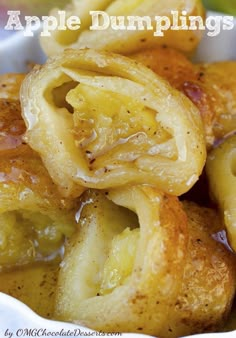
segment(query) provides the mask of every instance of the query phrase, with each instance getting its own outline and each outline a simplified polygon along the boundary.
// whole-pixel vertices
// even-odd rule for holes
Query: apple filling
[[[39,212],[33,212],[26,210],[18,210],[16,211],[9,211],[0,215],[0,270],[9,267],[17,265],[26,264],[35,261],[48,259],[52,259],[59,254],[61,248],[64,242],[65,236],[69,236],[73,231],[73,226],[65,224],[65,220],[52,218]]]
[[[126,283],[132,271],[134,265],[134,261],[136,256],[137,244],[139,237],[140,232],[138,228],[131,230],[130,228],[126,228],[123,232],[115,236],[112,241],[110,251],[107,259],[105,263],[103,272],[101,285],[99,294],[103,295],[107,294],[114,290],[116,287]]]

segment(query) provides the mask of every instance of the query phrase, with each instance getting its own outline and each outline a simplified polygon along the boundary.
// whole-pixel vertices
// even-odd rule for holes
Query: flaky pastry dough
[[[201,114],[204,126],[206,139],[208,150],[210,149],[222,138],[236,130],[236,62],[232,61],[193,64],[185,55],[174,49],[163,46],[151,49],[143,50],[137,53],[130,55],[130,57],[142,63],[164,78],[169,81],[172,86],[185,94],[198,108]]]
[[[61,197],[56,186],[52,181],[41,161],[40,157],[27,145],[23,139],[26,127],[21,116],[21,108],[18,98],[20,83],[24,76],[11,74],[0,77],[0,86],[4,85],[0,100],[0,196],[0,270],[11,268],[16,266],[46,259],[50,259],[50,255],[59,255],[59,251],[64,242],[65,237],[72,234],[76,226],[74,215],[76,205],[76,201],[66,200]]]
[[[68,244],[60,272],[56,300],[55,315],[57,319],[77,323],[99,331],[112,332],[138,332],[160,337],[179,337],[199,332],[215,331],[221,326],[230,311],[235,291],[235,256],[219,242],[223,227],[216,212],[210,209],[200,207],[192,203],[184,202],[184,209],[176,197],[166,195],[155,188],[144,186],[135,187],[104,192],[96,191],[86,191],[81,200],[81,208],[78,215],[79,224],[78,231]],[[130,210],[135,213],[130,215]]]
[[[227,139],[210,153],[207,160],[206,169],[207,174],[209,182],[210,191],[212,196],[217,203],[221,211],[222,217],[226,226],[227,231],[230,243],[233,249],[236,250],[236,198],[235,194],[236,190],[236,134]]]
[[[69,50],[50,60],[41,68],[36,67],[27,77],[22,86],[21,99],[24,119],[27,125],[26,140],[32,148],[40,154],[52,178],[66,195],[79,195],[86,187],[101,189],[142,183],[155,185],[164,191],[174,195],[179,195],[189,190],[198,179],[205,162],[206,152],[203,128],[199,112],[189,99],[174,89],[164,80],[142,65],[126,57],[110,53],[87,50]]]
[[[187,219],[176,197],[166,195],[151,187],[140,186],[112,191],[107,195],[99,191],[87,191],[83,198],[78,231],[77,235],[73,237],[68,245],[66,255],[61,265],[57,294],[56,311],[55,315],[58,319],[71,321],[98,330],[116,332],[141,332],[153,335],[164,333],[168,324],[170,311],[177,298],[178,293],[181,286],[187,243]],[[107,259],[114,257],[115,252],[119,252],[117,258],[121,265],[120,270],[129,262],[129,255],[133,257],[133,265],[127,267],[128,272],[113,283],[113,272],[109,273],[103,272]],[[131,236],[129,245],[124,247],[127,251],[123,258],[119,258],[119,253],[123,253],[118,247],[111,252],[112,241],[129,226],[128,237]],[[138,220],[134,219],[120,206],[124,206],[138,214]],[[140,224],[140,230],[133,238],[133,247],[137,249],[132,254],[132,234]],[[109,201],[106,196],[114,202]]]

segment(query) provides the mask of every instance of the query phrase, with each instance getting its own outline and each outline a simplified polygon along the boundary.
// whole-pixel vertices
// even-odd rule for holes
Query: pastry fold
[[[181,289],[171,315],[170,314],[172,334],[166,336],[180,337],[205,332],[220,332],[225,330],[225,325],[232,307],[232,303],[235,296],[236,271],[235,266],[236,261],[233,253],[227,242],[226,231],[225,227],[220,219],[219,213],[213,209],[200,206],[194,203],[184,200],[183,205],[188,221],[188,246]]]
[[[66,254],[61,266],[57,292],[56,311],[55,315],[57,319],[71,321],[98,330],[109,332],[138,332],[150,334],[159,334],[168,326],[170,310],[176,300],[181,285],[187,244],[187,238],[186,217],[176,197],[166,195],[151,187],[139,186],[105,193],[100,191],[86,191],[83,196],[77,235],[73,237],[67,247]]]
[[[189,16],[198,16],[204,22],[205,13],[202,4],[200,0],[185,0],[181,1],[177,0],[160,1],[152,0],[129,0],[129,3],[119,0],[73,0],[71,4],[67,5],[65,9],[67,19],[71,16],[79,16],[81,23],[79,29],[71,30],[67,26],[65,30],[59,29],[50,31],[50,36],[42,36],[41,41],[41,45],[48,56],[53,55],[67,48],[92,48],[110,51],[125,54],[146,48],[149,48],[164,44],[178,49],[184,52],[190,53],[195,49],[201,39],[202,31],[197,29],[193,30],[183,30],[184,21],[181,22],[180,17],[184,17],[185,21],[185,25],[189,25]],[[106,29],[98,29],[93,22],[92,16],[98,17],[98,26],[102,26],[106,21]],[[59,20],[60,16],[56,7],[50,14]],[[129,28],[128,17],[133,17],[137,20],[132,24],[133,29]],[[161,32],[163,36],[154,36],[155,32],[159,32],[164,25],[167,28]],[[174,29],[168,28],[168,25],[178,25],[181,29]],[[119,26],[120,21],[125,29],[119,30]],[[91,12],[99,12],[99,15],[90,13]],[[154,20],[157,15],[161,19]],[[138,17],[140,22],[138,27],[137,21]],[[111,22],[115,23],[116,27],[112,26]],[[175,12],[175,18],[171,13]]]
[[[0,270],[11,268],[20,265],[42,260],[49,260],[61,255],[60,251],[64,242],[66,236],[70,235],[74,232],[76,225],[74,217],[75,212],[76,202],[62,198],[43,165],[41,160],[37,154],[26,144],[23,138],[26,128],[21,115],[20,101],[17,99],[20,79],[18,75],[12,75],[1,77],[0,83],[4,84],[4,94],[0,100],[0,195]]]
[[[236,198],[235,194],[236,188],[236,134],[226,139],[211,152],[208,158],[206,166],[206,170],[208,178],[210,191],[213,198],[217,203],[221,211],[222,217],[226,226],[227,231],[230,243],[233,249],[236,250]]]
[[[212,112],[212,117],[210,121],[210,126],[209,131],[211,132],[209,140],[214,146],[222,139],[236,132],[236,61],[225,61],[223,62],[219,62],[198,64],[194,65],[198,80],[196,86],[187,83],[185,87],[185,92],[189,98],[197,103],[202,115],[206,119]],[[199,92],[199,96],[195,94]]]
[[[176,50],[166,47],[157,47],[154,49],[143,50],[140,52],[130,55],[130,57],[142,63],[164,78],[169,81],[171,85],[185,94],[198,108],[201,114],[204,126],[207,145],[208,149],[218,143],[222,138],[236,130],[236,62],[232,61],[193,64],[186,56]]]
[[[164,80],[142,65],[126,57],[114,54],[87,49],[78,51],[68,50],[59,56],[51,59],[41,68],[36,67],[27,77],[22,86],[21,95],[22,113],[27,126],[26,140],[32,148],[38,152],[55,183],[61,187],[61,191],[67,195],[79,195],[86,188],[106,189],[131,184],[151,184],[173,195],[179,195],[189,190],[198,179],[205,162],[206,154],[203,126],[199,112],[189,99],[174,89]]]
[[[160,337],[178,337],[200,332],[216,331],[223,324],[230,310],[235,291],[235,256],[216,240],[223,236],[220,231],[224,230],[215,211],[200,207],[192,203],[185,202],[183,207],[176,197],[166,195],[155,188],[144,186],[135,187],[104,192],[98,191],[86,191],[82,197],[78,231],[68,244],[59,274],[59,280],[56,298],[55,315],[57,319],[80,324],[99,331],[112,332],[137,332]]]

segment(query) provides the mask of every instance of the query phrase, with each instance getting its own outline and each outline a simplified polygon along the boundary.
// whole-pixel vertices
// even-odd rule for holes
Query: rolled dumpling
[[[229,241],[233,249],[236,250],[236,198],[235,194],[236,190],[236,135],[233,135],[225,140],[209,154],[207,161],[206,168],[207,175],[209,183],[210,192],[212,197],[218,205],[227,230]]]
[[[188,221],[188,246],[181,289],[174,307],[170,316],[172,333],[167,334],[170,337],[180,337],[205,332],[216,332],[225,330],[225,324],[229,316],[235,296],[236,268],[236,258],[227,241],[225,227],[220,218],[219,214],[215,209],[203,207],[188,201],[183,201],[183,205]]]
[[[181,287],[184,264],[187,247],[187,220],[181,206],[176,197],[166,195],[154,188],[145,186],[139,186],[111,192],[91,191],[86,191],[83,196],[78,231],[68,244],[65,257],[62,262],[57,291],[55,310],[55,318],[73,322],[101,331],[120,332],[138,332],[154,335],[164,333],[169,324],[168,314],[176,300]]]
[[[206,157],[206,149],[202,122],[199,112],[189,99],[174,89],[164,80],[142,65],[126,57],[109,53],[87,49],[78,51],[68,50],[56,57],[51,59],[43,67],[37,67],[28,75],[23,83],[21,94],[22,113],[27,126],[25,139],[33,149],[39,153],[52,178],[65,195],[80,195],[85,188],[106,189],[131,184],[148,184],[155,185],[164,191],[174,195],[179,195],[189,190],[197,180],[202,171]]]
[[[72,16],[77,16],[80,20],[80,25],[74,24],[65,25],[65,29],[50,29],[44,33],[41,39],[42,46],[47,55],[53,55],[69,47],[77,49],[84,48],[90,48],[101,49],[126,54],[139,50],[165,44],[189,53],[195,49],[201,39],[202,31],[198,29],[183,29],[184,26],[189,25],[189,17],[197,16],[203,25],[204,21],[204,10],[200,0],[185,0],[181,1],[177,0],[162,1],[150,0],[132,0],[127,1],[117,0],[74,0],[65,7],[65,13],[60,14],[57,8],[51,11],[51,16],[55,17],[59,20],[63,15],[67,21]],[[174,25],[174,29],[169,28]]]
[[[56,297],[55,318],[79,324],[103,332],[137,332],[160,337],[178,337],[201,332],[215,331],[221,326],[230,311],[235,291],[235,257],[223,244],[217,242],[224,227],[220,224],[218,214],[213,210],[200,207],[192,203],[184,202],[184,207],[176,197],[167,195],[154,188],[146,186],[135,187],[110,191],[86,191],[81,200],[82,206],[78,215],[79,224],[78,231],[68,243],[60,271]]]
[[[69,237],[75,230],[76,226],[75,216],[76,208],[76,201],[66,200],[59,194],[57,187],[52,181],[39,156],[25,142],[23,138],[26,128],[23,120],[21,114],[20,102],[17,98],[18,94],[19,84],[24,76],[10,74],[12,75],[0,77],[0,81],[3,85],[4,90],[0,99],[0,118],[1,122],[0,129],[0,239],[0,271],[8,269],[17,266],[47,259],[49,260],[61,255],[60,251],[65,241],[65,237]]]

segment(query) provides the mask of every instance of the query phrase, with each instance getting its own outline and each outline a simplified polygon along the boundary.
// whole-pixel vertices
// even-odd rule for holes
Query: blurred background
[[[63,9],[66,3],[68,3],[71,1],[61,0],[0,0],[0,39],[6,38],[14,32],[4,30],[4,26],[6,25],[8,19],[7,10],[21,10],[21,17],[27,15],[31,16],[35,15],[40,16],[44,15],[48,15],[50,9],[54,7],[61,9]],[[24,20],[22,20],[23,25]]]
[[[236,15],[236,0],[203,0],[203,2],[206,8],[216,11],[222,12],[233,15]]]

